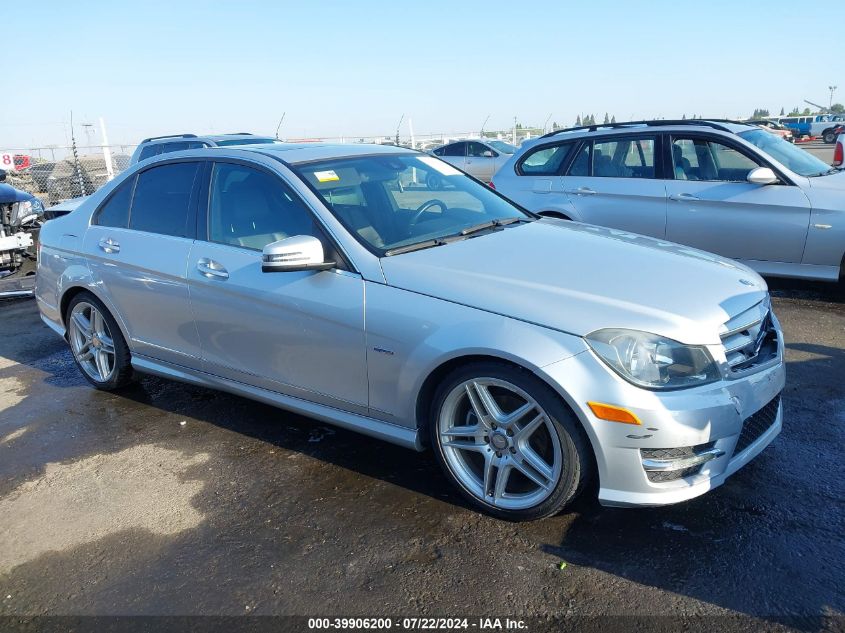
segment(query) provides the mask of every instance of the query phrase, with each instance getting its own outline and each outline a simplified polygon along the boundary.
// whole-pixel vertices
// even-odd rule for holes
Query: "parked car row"
[[[42,227],[36,298],[44,322],[67,340],[79,370],[96,389],[116,390],[144,372],[236,393],[417,450],[428,446],[449,480],[475,507],[508,520],[532,519],[561,511],[597,477],[599,500],[607,505],[646,506],[680,502],[716,488],[770,444],[782,428],[783,337],[763,280],[752,269],[726,258],[635,233],[536,215],[439,158],[404,148],[369,145],[258,144],[182,150],[139,161],[65,215]],[[746,179],[739,198],[783,186],[803,194],[813,188],[778,161],[749,170],[741,158],[755,145],[740,135],[748,130],[793,147],[757,127],[735,133],[704,124],[670,126],[662,124],[576,130],[543,138],[514,153],[495,178],[502,188],[551,198],[574,188],[572,196],[605,201],[622,217],[615,196],[651,224],[659,213],[646,198],[667,201],[667,183],[702,184],[711,178]],[[750,215],[752,211],[727,199],[723,215]],[[624,191],[623,182],[644,183],[648,196]],[[767,221],[756,223],[745,242],[764,234]],[[718,198],[719,191],[697,190],[699,199]],[[832,210],[822,220],[841,227]]]
[[[788,128],[792,131],[795,138],[799,139],[804,136],[813,137],[822,137],[825,143],[833,143],[837,135],[837,128],[841,128],[845,121],[845,115],[829,115],[816,115],[796,116],[776,117],[768,120],[776,122]]]

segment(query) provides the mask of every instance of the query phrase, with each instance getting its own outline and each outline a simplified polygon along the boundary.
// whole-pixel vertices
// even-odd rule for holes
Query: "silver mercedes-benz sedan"
[[[429,447],[450,481],[476,506],[503,519],[531,519],[555,513],[571,502],[591,477],[598,477],[600,501],[613,506],[661,505],[689,499],[715,487],[764,449],[782,429],[783,339],[762,278],[741,264],[689,248],[620,231],[535,216],[436,157],[394,147],[290,144],[182,151],[138,163],[65,215],[42,228],[36,294],[43,321],[67,340],[80,370],[95,387],[108,390],[123,388],[137,373],[153,374],[236,393],[417,450]],[[438,174],[438,190],[428,190],[429,174]]]

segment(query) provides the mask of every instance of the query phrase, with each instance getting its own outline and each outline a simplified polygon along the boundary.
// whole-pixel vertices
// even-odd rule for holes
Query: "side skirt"
[[[238,395],[307,416],[343,428],[364,434],[371,437],[418,451],[422,451],[423,447],[417,430],[398,426],[374,419],[268,390],[135,354],[132,355],[132,367],[140,372],[219,390]]]

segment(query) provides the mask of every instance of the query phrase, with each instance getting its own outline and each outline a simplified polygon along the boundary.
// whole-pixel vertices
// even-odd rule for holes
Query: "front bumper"
[[[561,385],[561,392],[580,418],[587,432],[595,453],[600,483],[599,499],[602,504],[612,506],[655,506],[675,503],[698,496],[717,486],[761,452],[781,432],[783,412],[778,397],[785,385],[782,335],[779,330],[777,361],[758,371],[697,388],[666,392],[650,391],[636,387],[616,375],[589,350],[544,368],[553,384]],[[678,449],[683,447],[699,447],[699,452],[710,451],[709,460],[689,470],[692,474],[665,481],[651,479],[644,465],[655,465],[646,458],[663,449]],[[639,425],[611,422],[597,418],[586,404],[592,400],[623,407],[635,413],[643,424]],[[766,416],[766,426],[749,439],[748,428],[738,448],[744,422],[756,423],[768,405],[772,415]]]

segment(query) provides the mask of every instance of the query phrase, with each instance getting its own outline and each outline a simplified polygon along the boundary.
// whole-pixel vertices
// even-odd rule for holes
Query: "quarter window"
[[[312,214],[296,196],[277,178],[259,170],[237,164],[217,163],[214,168],[211,184],[208,228],[210,241],[258,250],[270,243],[297,235],[308,235],[316,237],[324,242],[324,248],[328,250],[326,239],[316,225]]]
[[[672,142],[672,155],[674,176],[676,180],[724,181],[733,182],[745,182],[749,171],[759,166],[759,163],[740,151],[721,143],[700,138],[676,138]]]
[[[544,175],[549,176],[558,174],[561,168],[573,147],[572,143],[558,145],[549,147],[542,147],[529,152],[520,165],[520,171],[525,175]]]
[[[131,202],[133,188],[137,177],[133,176],[117,188],[117,189],[99,210],[96,217],[95,224],[102,226],[121,228],[127,228],[129,223],[129,210]]]
[[[167,164],[149,169],[139,174],[130,215],[130,229],[180,237],[186,237],[193,232],[189,230],[188,221],[191,195],[200,163],[196,162],[184,162]]]

